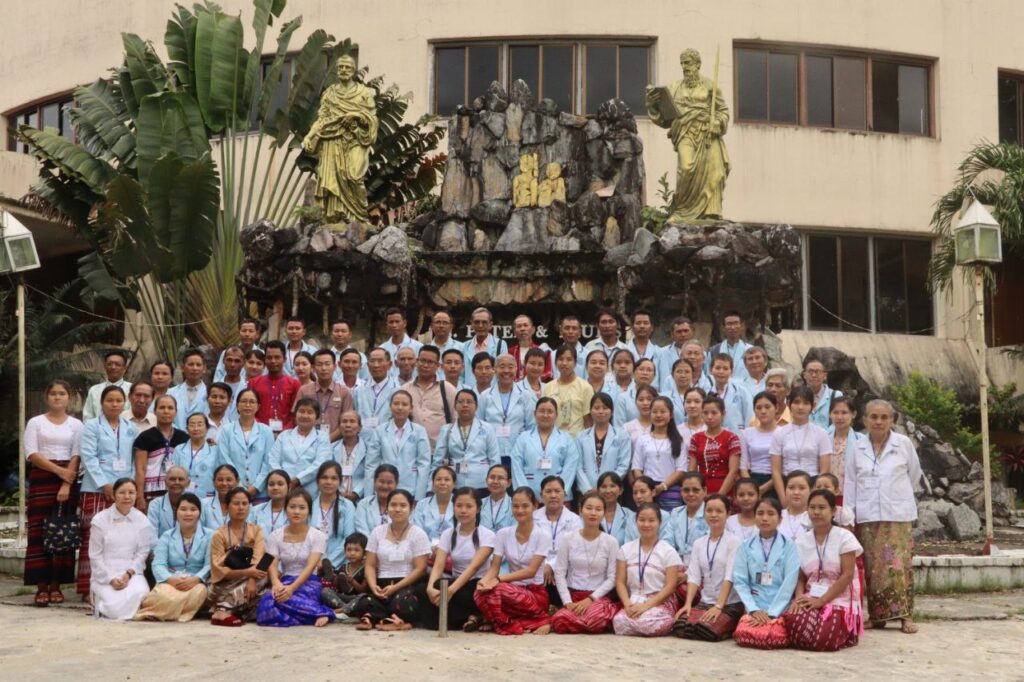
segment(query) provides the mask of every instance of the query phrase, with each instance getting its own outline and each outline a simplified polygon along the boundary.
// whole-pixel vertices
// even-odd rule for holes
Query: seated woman
[[[454,468],[447,465],[440,465],[433,472],[431,476],[431,486],[432,494],[417,504],[416,509],[411,518],[412,523],[426,532],[431,542],[432,547],[436,546],[444,530],[453,527],[454,517],[452,499],[452,493],[455,487],[456,477]]]
[[[733,566],[736,553],[742,541],[740,537],[725,530],[730,501],[723,495],[715,493],[705,499],[705,519],[709,527],[709,533],[697,539],[694,543],[687,572],[687,592],[684,605],[677,614],[676,634],[680,637],[705,641],[720,641],[730,636],[743,612],[743,603],[732,586]],[[701,600],[694,605],[699,592]]]
[[[91,568],[90,588],[95,616],[118,620],[131,620],[150,589],[143,574],[147,557],[154,543],[153,531],[145,514],[135,508],[137,490],[135,482],[129,478],[119,478],[112,486],[114,505],[93,516],[88,551]]]
[[[734,502],[739,511],[729,517],[726,523],[726,530],[736,535],[742,540],[746,540],[757,535],[758,527],[756,516],[756,509],[759,499],[759,487],[753,478],[739,478],[734,488]]]
[[[258,524],[248,523],[251,499],[248,490],[237,486],[225,495],[228,509],[228,518],[226,523],[215,531],[210,544],[210,559],[211,579],[208,605],[214,609],[211,619],[211,625],[237,627],[254,618],[258,601],[267,584],[267,573],[257,567],[265,552],[263,532]]]
[[[448,590],[448,628],[453,629],[461,628],[467,632],[478,630],[481,621],[479,611],[473,599],[477,584],[487,571],[487,563],[493,551],[496,533],[479,524],[481,507],[474,488],[466,486],[456,490],[452,499],[457,529],[450,527],[443,531],[436,547],[434,561],[426,591],[430,603],[423,604],[422,624],[428,629],[437,630],[439,626],[441,593],[437,584],[445,572],[446,564],[450,558],[451,581]]]
[[[266,477],[266,488],[269,498],[266,502],[252,505],[248,522],[257,524],[261,527],[264,537],[268,538],[276,530],[283,527],[287,524],[287,517],[285,511],[285,499],[290,489],[290,476],[284,470],[273,470]]]
[[[314,575],[326,550],[327,536],[321,530],[310,526],[310,512],[313,506],[312,498],[306,490],[300,487],[290,491],[286,498],[285,510],[288,516],[288,525],[273,532],[267,542],[267,552],[274,556],[268,570],[271,589],[263,595],[257,608],[257,623],[262,626],[287,627],[302,625],[324,626],[335,618],[334,611],[320,602],[321,585]]]
[[[514,526],[515,522],[511,510],[511,496],[507,493],[511,477],[508,467],[504,464],[495,464],[490,467],[487,476],[487,485],[488,495],[481,500],[482,507],[480,524],[496,533],[501,528]]]
[[[320,569],[320,580],[325,590],[321,596],[321,600],[333,609],[339,609],[344,605],[334,589],[338,584],[336,571],[341,570],[346,561],[345,546],[346,540],[355,530],[355,506],[339,493],[342,482],[342,466],[337,462],[332,460],[322,464],[317,473],[318,495],[313,501],[310,525],[320,530],[325,536],[327,542]]]
[[[795,544],[779,532],[782,510],[781,504],[774,496],[759,500],[756,510],[758,534],[742,543],[734,561],[733,584],[745,607],[747,615],[742,616],[732,638],[741,646],[769,649],[787,647],[789,642],[782,616],[792,599],[799,575],[800,563]]]
[[[230,515],[230,502],[227,495],[239,486],[239,478],[237,470],[231,464],[221,464],[214,469],[213,478],[215,493],[212,497],[202,498],[202,512],[201,521],[204,526],[214,532],[227,523]],[[249,506],[250,513],[253,508]]]
[[[859,582],[857,578],[856,557],[863,553],[861,545],[850,531],[834,525],[835,496],[827,490],[814,490],[809,495],[808,512],[812,525],[811,531],[801,534],[795,541],[801,567],[795,599],[784,617],[791,644],[794,648],[817,651],[833,651],[856,644],[864,629]]]
[[[597,489],[597,479],[605,472],[613,472],[620,476],[625,476],[629,468],[632,455],[632,443],[628,433],[621,427],[611,425],[613,413],[611,396],[599,391],[590,401],[590,413],[594,425],[583,430],[575,440],[580,453],[579,467],[576,480],[577,487],[582,493]]]
[[[201,412],[188,415],[186,424],[189,440],[177,446],[171,457],[171,464],[185,469],[188,473],[190,483],[188,491],[195,493],[200,499],[215,496],[213,471],[220,458],[216,446],[208,443],[209,421],[206,415]]]
[[[164,533],[160,538],[154,550],[152,569],[157,584],[144,600],[134,619],[142,620],[189,622],[205,604],[208,594],[206,585],[210,572],[210,543],[213,533],[199,524],[201,512],[201,501],[195,493],[185,492],[179,499],[176,512],[177,525]]]
[[[622,479],[616,472],[607,471],[600,475],[597,481],[597,491],[604,502],[605,510],[601,523],[601,529],[615,538],[619,546],[637,538],[636,521],[635,512],[619,504],[618,500],[622,495],[624,487]],[[653,488],[651,491],[653,500]]]
[[[609,597],[615,585],[618,545],[614,537],[601,530],[605,515],[605,501],[598,492],[588,492],[581,499],[582,529],[561,535],[558,544],[558,552],[555,567],[555,582],[564,607],[553,615],[550,628],[560,634],[600,633],[609,629],[618,607]],[[547,627],[542,627],[535,632],[542,635]]]
[[[429,538],[423,530],[411,523],[410,519],[415,503],[412,494],[402,488],[389,494],[387,512],[391,522],[374,527],[367,544],[365,572],[369,593],[361,596],[352,606],[351,615],[360,619],[357,630],[370,630],[377,626],[384,631],[410,630],[421,618],[421,605],[425,599],[423,583],[427,570],[427,560],[431,550]]]
[[[535,630],[549,623],[548,611],[549,605],[548,593],[544,585],[544,573],[541,569],[551,545],[551,537],[546,528],[534,522],[534,512],[538,503],[533,488],[523,486],[516,489],[512,496],[512,513],[517,525],[500,529],[496,535],[494,551],[489,571],[478,583],[474,599],[489,627],[504,635],[518,635]],[[507,564],[509,572],[501,573],[503,563]]]
[[[677,605],[675,591],[682,562],[678,553],[669,543],[659,539],[662,513],[657,504],[647,502],[639,505],[637,512],[638,539],[627,543],[619,549],[617,557],[616,590],[623,607],[613,618],[614,632],[619,635],[646,636],[662,636],[668,634],[674,624]]]
[[[373,492],[359,501],[356,508],[356,514],[355,531],[368,536],[379,525],[388,524],[391,520],[388,514],[388,502],[390,494],[396,489],[399,483],[399,470],[392,464],[381,464],[373,472]]]
[[[544,579],[550,603],[558,607],[563,605],[555,584],[554,571],[558,550],[557,541],[566,534],[580,530],[584,526],[579,516],[565,507],[565,485],[559,476],[546,476],[541,483],[541,494],[544,506],[533,512],[534,524],[547,530],[551,538],[544,567]]]

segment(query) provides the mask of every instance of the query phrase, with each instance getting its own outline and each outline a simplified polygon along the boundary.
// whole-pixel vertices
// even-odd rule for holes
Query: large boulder
[[[951,535],[955,540],[974,540],[980,538],[982,534],[981,530],[982,526],[980,516],[966,504],[959,504],[951,509],[945,520]]]
[[[928,509],[919,509],[917,525],[913,528],[912,535],[915,540],[941,540],[946,538],[945,526],[937,513]]]

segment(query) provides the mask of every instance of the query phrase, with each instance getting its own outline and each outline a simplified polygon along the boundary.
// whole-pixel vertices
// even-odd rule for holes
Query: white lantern
[[[999,224],[980,202],[975,199],[964,213],[954,231],[956,261],[958,265],[997,264],[1002,261],[1001,250],[1001,233]]]
[[[12,215],[0,209],[0,255],[0,273],[11,273],[40,268],[40,262],[32,233]]]

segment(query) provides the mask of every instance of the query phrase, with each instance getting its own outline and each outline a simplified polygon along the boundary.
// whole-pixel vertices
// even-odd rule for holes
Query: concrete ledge
[[[1013,554],[986,556],[969,556],[951,555],[931,557],[923,556],[915,556],[913,560],[915,587],[915,591],[921,593],[983,591],[997,591],[1024,587],[1024,556]]]

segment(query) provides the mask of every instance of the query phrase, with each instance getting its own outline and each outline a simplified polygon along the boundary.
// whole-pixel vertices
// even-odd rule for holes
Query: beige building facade
[[[337,0],[290,0],[284,16],[303,15],[304,23],[292,45],[317,27],[359,43],[359,62],[414,95],[413,117],[480,95],[486,82],[525,77],[536,89],[577,113],[591,113],[601,97],[616,95],[634,105],[644,149],[648,204],[659,204],[657,178],[674,176],[675,154],[664,132],[637,110],[646,84],[667,84],[680,78],[679,55],[688,46],[701,51],[704,76],[712,77],[719,54],[718,81],[733,118],[725,138],[732,165],[725,196],[724,216],[738,222],[789,223],[806,235],[804,330],[914,334],[940,339],[964,339],[973,321],[965,288],[958,282],[952,295],[931,297],[923,287],[934,201],[953,184],[958,163],[976,142],[1019,134],[1021,99],[999,102],[1024,67],[1019,35],[1024,23],[1024,4],[1013,0],[974,2],[840,0],[697,2],[690,0],[647,0],[631,3],[602,0],[523,0],[513,3],[462,0],[349,2]],[[173,3],[168,0],[98,0],[87,2],[39,0],[4,3],[5,42],[0,49],[0,109],[8,123],[60,121],[61,107],[45,109],[121,60],[120,32],[129,31],[160,44]],[[0,153],[0,194],[10,199],[24,195],[36,174],[34,161],[9,141]],[[1016,344],[1021,306],[996,303],[992,312],[1000,327],[995,341]],[[221,0],[228,12],[241,12],[247,29],[252,10],[247,0]]]

